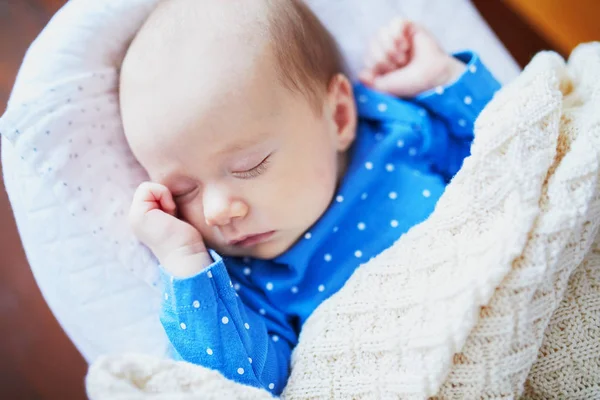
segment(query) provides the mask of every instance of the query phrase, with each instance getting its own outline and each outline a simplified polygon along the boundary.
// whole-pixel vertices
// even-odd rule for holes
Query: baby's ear
[[[352,85],[347,77],[342,74],[336,74],[330,81],[328,88],[328,92],[327,96],[332,119],[335,124],[337,144],[340,152],[346,151],[354,141],[357,121],[357,114]]]

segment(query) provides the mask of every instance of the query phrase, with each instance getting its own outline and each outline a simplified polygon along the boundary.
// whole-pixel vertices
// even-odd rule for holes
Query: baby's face
[[[247,77],[218,82],[197,76],[186,79],[176,76],[153,85],[154,94],[142,92],[122,107],[127,115],[127,136],[132,150],[151,178],[169,188],[176,202],[179,217],[194,226],[202,235],[207,245],[223,255],[246,256],[267,259],[275,257],[286,251],[318,220],[330,203],[343,169],[340,157],[349,145],[340,145],[339,127],[326,99],[323,113],[319,114],[303,96],[291,92],[282,86],[267,65],[250,69]]]

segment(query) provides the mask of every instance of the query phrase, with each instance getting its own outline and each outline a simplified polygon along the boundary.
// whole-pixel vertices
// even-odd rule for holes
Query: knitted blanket
[[[600,42],[577,47],[567,65],[556,53],[539,53],[517,79],[497,93],[476,122],[472,154],[446,190],[432,215],[399,239],[392,247],[359,268],[338,293],[320,305],[304,326],[292,358],[292,372],[282,399],[330,398],[475,399],[552,399],[600,399],[600,237],[596,238],[600,221]],[[91,367],[86,380],[90,399],[266,399],[272,397],[265,391],[230,382],[216,372],[185,363],[132,354],[100,357]]]

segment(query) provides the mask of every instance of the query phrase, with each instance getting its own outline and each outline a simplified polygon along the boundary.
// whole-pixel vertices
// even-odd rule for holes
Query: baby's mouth
[[[276,231],[270,231],[261,233],[248,235],[240,237],[240,238],[229,241],[228,244],[232,246],[245,247],[249,247],[265,241],[269,240]]]

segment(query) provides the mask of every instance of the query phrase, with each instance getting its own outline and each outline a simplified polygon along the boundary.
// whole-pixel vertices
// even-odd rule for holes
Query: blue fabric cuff
[[[163,309],[166,311],[172,311],[178,313],[194,312],[208,308],[214,308],[218,298],[226,299],[236,297],[236,293],[222,258],[218,254],[211,250],[210,253],[214,261],[211,265],[194,275],[189,277],[181,278],[172,275],[161,266],[159,266],[159,271],[163,286]]]

